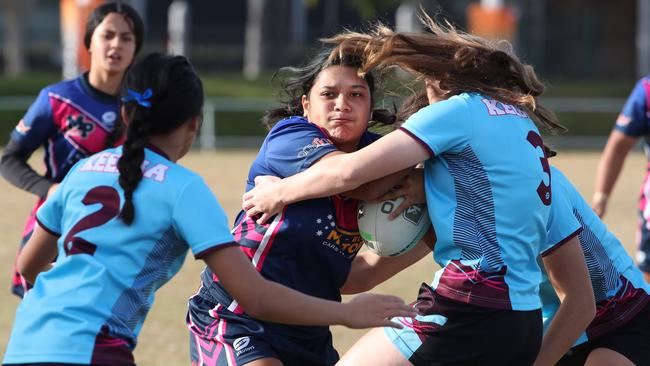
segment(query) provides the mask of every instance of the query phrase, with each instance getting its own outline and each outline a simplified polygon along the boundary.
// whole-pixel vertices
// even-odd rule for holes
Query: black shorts
[[[323,329],[316,335],[307,333],[293,337],[275,331],[276,325],[259,321],[244,314],[236,314],[196,294],[190,299],[187,317],[187,322],[190,333],[190,355],[193,366],[218,366],[241,365],[263,358],[274,358],[282,361],[284,366],[325,366],[334,365],[340,357],[333,346],[331,333],[327,327],[318,327]],[[278,325],[278,327],[295,329],[299,333],[301,329],[311,328],[307,327]]]
[[[417,301],[413,303],[421,313],[415,318],[396,318],[392,320],[403,325],[403,329],[383,328],[391,341],[409,361],[416,365],[511,365],[515,366],[530,365],[534,362],[541,346],[542,334],[541,310],[525,311],[518,311],[484,308],[455,301],[439,295],[426,284],[422,284]]]
[[[557,366],[569,366],[584,365],[589,354],[594,350],[598,348],[606,348],[614,351],[624,356],[638,366],[650,366],[650,302],[635,317],[625,324],[606,333],[596,338],[574,347],[558,362]]]

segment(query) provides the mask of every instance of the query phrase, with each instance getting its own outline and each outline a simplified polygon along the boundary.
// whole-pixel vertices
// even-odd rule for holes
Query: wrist
[[[284,207],[289,204],[288,199],[289,201],[289,197],[287,197],[287,191],[285,188],[284,190],[285,184],[280,183],[281,181],[276,183],[276,196],[281,207]]]

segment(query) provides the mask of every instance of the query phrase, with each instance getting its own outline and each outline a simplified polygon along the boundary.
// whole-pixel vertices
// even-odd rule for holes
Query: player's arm
[[[26,163],[33,152],[25,148],[14,140],[10,140],[4,149],[0,161],[0,172],[5,179],[13,185],[21,189],[34,194],[42,198],[46,198],[53,184],[51,181],[40,175]]]
[[[412,168],[408,168],[374,180],[370,182],[365,183],[354,189],[340,193],[341,195],[359,200],[363,200],[368,201],[377,199],[382,195],[390,191],[408,176]],[[335,151],[324,156],[313,164],[314,165],[340,154],[347,154],[340,151]]]
[[[51,268],[51,263],[55,258],[57,254],[57,241],[59,236],[47,231],[37,222],[33,233],[23,249],[21,251],[17,259],[17,269],[26,280],[33,284],[38,274]]]
[[[229,246],[209,252],[203,258],[212,271],[216,274],[226,289],[250,316],[273,322],[304,325],[322,325],[339,324],[354,328],[361,328],[377,326],[394,326],[388,319],[395,316],[414,316],[415,312],[398,297],[386,295],[366,294],[359,295],[347,303],[341,303],[309,296],[274,282],[265,279],[255,270],[248,258],[235,246]]]
[[[592,201],[592,207],[598,216],[603,217],[606,212],[608,199],[622,169],[625,158],[636,142],[636,138],[628,135],[618,130],[614,129],[611,133],[605,147],[597,169],[594,195]]]
[[[346,281],[341,288],[341,294],[354,294],[370,290],[392,277],[404,269],[417,262],[431,252],[436,240],[433,228],[430,228],[421,241],[413,248],[407,252],[397,257],[382,257],[370,251],[365,251],[358,254],[353,261],[350,272]]]
[[[543,262],[549,278],[561,302],[560,306],[543,338],[542,345],[534,366],[555,365],[574,343],[594,318],[596,310],[594,297],[587,267],[578,236],[577,235],[547,255],[543,257]]]
[[[355,152],[333,156],[324,160],[302,172],[265,187],[256,187],[244,195],[243,207],[249,217],[253,217],[262,214],[257,223],[264,223],[288,204],[302,200],[327,196],[355,189],[364,183],[392,174],[416,165],[430,157],[430,152],[406,133],[399,130],[390,133],[377,141]]]

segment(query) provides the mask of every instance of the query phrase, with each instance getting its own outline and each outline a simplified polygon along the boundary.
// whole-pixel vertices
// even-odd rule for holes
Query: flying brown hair
[[[506,41],[492,41],[459,31],[450,24],[439,25],[425,13],[421,12],[420,19],[427,29],[427,33],[396,32],[381,23],[376,24],[368,33],[347,31],[322,41],[335,45],[330,57],[337,57],[341,54],[358,55],[364,61],[360,70],[363,73],[375,68],[382,70],[394,67],[401,67],[420,77],[440,82],[438,94],[446,98],[465,92],[476,92],[508,104],[516,106],[528,113],[538,126],[554,133],[565,132],[566,128],[560,125],[554,113],[540,104],[537,99],[544,91],[544,86],[538,79],[532,66],[523,63],[514,55],[511,44]]]

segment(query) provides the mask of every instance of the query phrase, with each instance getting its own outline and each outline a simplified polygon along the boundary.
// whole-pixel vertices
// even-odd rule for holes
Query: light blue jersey
[[[427,160],[425,166],[425,188],[429,212],[438,237],[433,256],[443,268],[436,273],[432,286],[440,295],[459,301],[485,307],[518,310],[532,310],[541,308],[538,287],[541,276],[536,260],[538,253],[547,249],[546,224],[549,219],[551,199],[551,175],[538,130],[526,113],[517,108],[475,93],[464,93],[421,109],[407,120],[402,128],[429,149],[433,158]]]
[[[642,272],[636,267],[620,242],[608,229],[562,172],[552,166],[553,186],[553,206],[560,205],[571,207],[574,218],[582,227],[579,237],[588,268],[597,307],[596,317],[575,344],[579,344],[608,332],[624,324],[638,314],[649,300],[650,286],[644,281]],[[540,290],[543,306],[543,313],[545,329],[547,328],[561,303],[545,274]],[[549,237],[558,237],[558,226],[549,225]]]
[[[17,310],[16,318],[3,363],[23,363],[46,362],[90,364],[97,339],[106,337],[124,340],[133,348],[146,315],[153,303],[155,291],[178,272],[190,247],[196,258],[220,246],[233,242],[226,216],[215,198],[200,176],[170,161],[150,149],[145,149],[144,175],[133,195],[135,219],[131,226],[126,226],[118,216],[123,200],[123,191],[118,183],[117,161],[122,152],[120,148],[103,151],[77,163],[51,198],[46,201],[36,215],[40,225],[50,232],[61,235],[58,241],[58,258],[52,269],[39,275],[32,290],[28,292]]]

